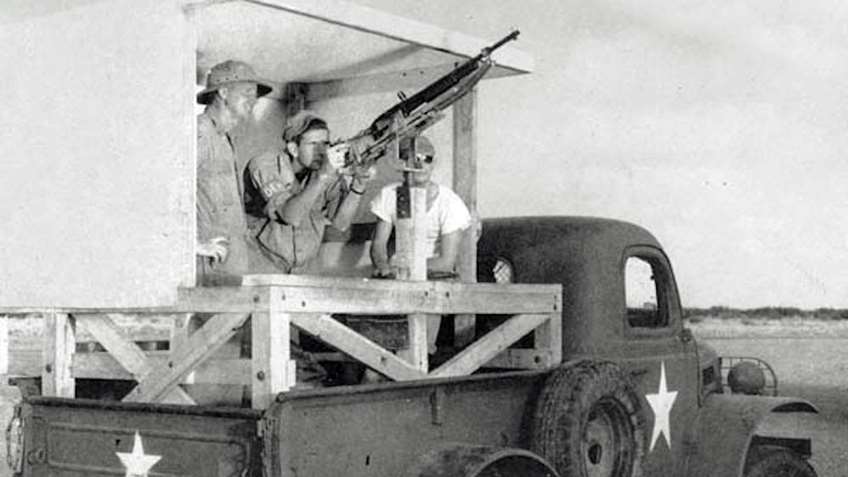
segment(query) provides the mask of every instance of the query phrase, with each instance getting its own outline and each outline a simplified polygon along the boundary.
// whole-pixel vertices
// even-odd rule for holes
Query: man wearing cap
[[[427,242],[427,271],[428,279],[455,278],[455,268],[463,233],[471,224],[470,213],[461,198],[450,189],[432,181],[436,155],[433,145],[425,136],[415,138],[414,149],[420,169],[411,173],[411,186],[426,188],[427,194],[426,232]],[[396,202],[397,190],[401,183],[397,182],[385,185],[370,204],[370,210],[379,219],[376,228],[370,251],[375,278],[391,278],[396,275],[388,250],[388,242],[398,217]],[[430,316],[427,323],[427,334],[430,355],[436,352],[436,340],[441,320],[441,316]]]
[[[365,171],[344,169],[345,156],[349,148],[346,143],[329,147],[329,130],[326,122],[312,111],[304,110],[289,119],[283,133],[284,151],[268,151],[250,160],[247,167],[248,185],[247,213],[250,228],[258,240],[262,263],[251,267],[255,270],[267,272],[304,273],[317,255],[327,226],[331,225],[342,232],[348,229],[359,205],[362,196],[374,172],[373,167]]]
[[[248,272],[248,243],[249,239],[234,152],[229,132],[249,118],[258,97],[266,95],[272,88],[261,80],[249,65],[240,61],[228,60],[213,67],[208,75],[206,88],[196,95],[198,103],[206,105],[204,112],[197,117],[197,232],[198,280],[200,285],[241,284],[240,276]]]
[[[411,174],[411,185],[427,189],[427,269],[430,276],[442,276],[454,273],[463,232],[471,225],[471,219],[468,209],[460,197],[450,189],[432,181],[436,154],[432,144],[425,136],[420,136],[415,139],[415,152],[421,168]],[[393,276],[393,272],[388,251],[388,241],[397,219],[396,192],[401,183],[397,182],[386,185],[372,201],[369,209],[379,219],[370,252],[376,276],[381,277]]]

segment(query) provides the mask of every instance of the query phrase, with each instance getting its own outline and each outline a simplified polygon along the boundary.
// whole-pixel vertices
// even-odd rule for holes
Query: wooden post
[[[477,208],[476,117],[476,88],[453,104],[453,190],[464,201],[472,216],[472,228],[464,235],[460,250],[457,269],[462,282],[476,283],[477,269],[476,271],[477,234],[479,223]],[[468,314],[455,316],[455,324],[454,345],[461,348],[473,341],[475,334],[475,316]]]
[[[398,278],[407,280],[420,281],[426,280],[427,273],[426,256],[426,225],[427,189],[418,187],[409,187],[409,194],[411,217],[401,219],[401,213],[396,226],[396,254],[399,258],[399,274]],[[423,314],[410,314],[408,318],[408,348],[399,353],[417,369],[426,373],[429,367],[428,356],[427,315]]]
[[[8,375],[9,361],[9,346],[8,323],[9,319],[7,315],[0,315],[0,374],[3,378],[2,384],[6,383],[5,377]]]
[[[44,338],[42,378],[42,394],[46,396],[73,398],[75,394],[74,378],[72,371],[73,356],[76,344],[73,318],[67,314],[57,313],[49,313],[44,315]]]
[[[292,82],[285,85],[282,97],[284,110],[287,118],[291,117],[300,111],[307,108],[308,83]]]
[[[284,392],[294,386],[296,377],[295,364],[290,355],[290,328],[291,322],[289,313],[280,312],[283,293],[280,288],[272,288],[270,298],[269,309],[268,313],[254,313],[251,318],[252,343],[251,347],[252,373],[252,407],[256,409],[265,409],[272,404],[277,393]]]
[[[414,172],[411,168],[415,165],[416,149],[416,140],[410,140],[409,144],[402,146],[397,140],[395,152],[400,159],[402,155],[406,158],[403,185],[398,188],[396,201],[397,221],[395,228],[396,252],[395,257],[398,268],[398,280],[426,281],[427,276],[426,225],[427,201],[427,188],[413,187],[411,177]],[[427,373],[429,369],[428,357],[427,314],[409,314],[408,319],[408,348],[399,352],[402,357],[423,373]]]

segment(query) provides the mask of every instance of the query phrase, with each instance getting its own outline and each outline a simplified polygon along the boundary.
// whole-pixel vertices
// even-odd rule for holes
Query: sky
[[[848,209],[848,107],[848,3],[838,1],[718,0],[592,0],[466,1],[356,0],[362,4],[493,41],[517,26],[523,32],[514,46],[534,56],[536,68],[532,74],[486,81],[479,87],[478,180],[479,210],[483,217],[518,215],[588,215],[622,219],[645,226],[661,241],[673,263],[684,306],[757,306],[848,307],[848,222],[839,216]]]

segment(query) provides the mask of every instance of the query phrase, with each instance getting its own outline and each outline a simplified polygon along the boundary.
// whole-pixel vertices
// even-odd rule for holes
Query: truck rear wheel
[[[549,376],[540,395],[534,418],[531,449],[551,463],[562,477],[627,477],[639,475],[644,448],[644,435],[640,401],[629,379],[614,363],[584,361],[560,368]]]
[[[790,477],[817,477],[817,473],[809,463],[794,452],[788,449],[780,448],[765,452],[761,452],[755,460],[747,466],[745,473],[745,477],[769,477],[773,476]]]

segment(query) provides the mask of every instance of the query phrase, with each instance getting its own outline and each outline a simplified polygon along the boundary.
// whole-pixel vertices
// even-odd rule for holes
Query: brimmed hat
[[[287,120],[285,128],[283,130],[283,138],[285,142],[293,142],[304,133],[305,133],[311,124],[316,121],[320,122],[326,128],[326,121],[314,112],[309,110],[301,110]]]
[[[243,82],[251,82],[257,84],[257,97],[261,97],[271,92],[273,88],[262,79],[258,77],[256,73],[252,67],[246,63],[234,60],[228,60],[214,66],[210,71],[207,77],[207,84],[205,89],[197,94],[197,102],[201,104],[210,104],[216,90],[225,85]]]

